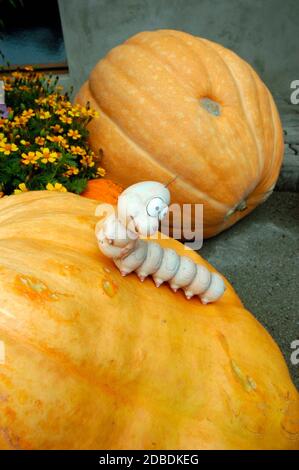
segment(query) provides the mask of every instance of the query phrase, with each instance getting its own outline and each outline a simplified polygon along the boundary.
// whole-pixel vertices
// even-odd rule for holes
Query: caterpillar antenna
[[[178,177],[178,175],[177,175],[173,178],[166,184],[163,186],[167,187],[175,181]]]

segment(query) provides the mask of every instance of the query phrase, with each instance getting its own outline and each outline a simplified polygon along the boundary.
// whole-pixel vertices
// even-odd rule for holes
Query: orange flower
[[[70,151],[71,149],[71,153],[75,155],[79,155],[84,156],[86,154],[86,150],[83,148],[79,146],[71,146]]]
[[[40,105],[45,104],[47,104],[47,98],[41,98],[43,97],[35,99],[35,102]]]
[[[63,108],[59,108],[61,109],[57,109],[55,112],[55,114],[61,116],[65,114],[66,112],[67,111]]]
[[[32,164],[36,163],[39,158],[39,157],[36,152],[31,151],[26,154],[27,153],[22,153],[22,163],[26,165]]]
[[[3,153],[5,154],[3,155],[10,155],[11,151],[12,152],[18,151],[18,147],[13,143],[11,144],[3,141],[1,142],[0,143],[0,152]]]
[[[61,122],[62,122],[66,124],[71,124],[72,122],[72,118],[64,115],[61,115],[59,118]]]
[[[35,111],[34,113],[33,109],[29,108],[31,109],[25,110],[23,111],[22,116],[22,117],[26,119],[30,119],[31,117],[35,116]]]
[[[28,91],[31,89],[26,85],[20,85],[19,88],[20,90],[24,91]]]
[[[39,118],[43,120],[45,120],[51,118],[51,113],[49,111],[45,111],[41,110],[39,114]]]
[[[70,129],[67,134],[70,137],[74,140],[80,139],[81,135],[78,131],[79,130],[76,130]]]
[[[61,133],[63,132],[63,128],[58,124],[54,124],[56,125],[51,126],[51,128],[54,132]]]
[[[17,79],[21,79],[23,78],[23,74],[21,72],[17,71],[13,72],[12,71],[12,76]]]
[[[67,148],[69,147],[69,145],[67,141],[63,136],[59,135],[57,136],[47,136],[47,139],[52,142],[60,144],[62,147]]]
[[[88,167],[92,168],[95,165],[95,161],[94,163],[92,155],[85,155],[85,157],[84,155],[80,161],[82,165]]]
[[[50,149],[46,147],[41,149],[41,152],[39,151],[36,152],[36,154],[43,164],[44,163],[54,163],[57,159],[58,157],[57,152],[50,151]]]
[[[24,116],[15,116],[13,121],[11,123],[11,127],[15,128],[16,127],[20,127],[25,126],[30,118],[28,118]]]
[[[41,146],[44,145],[45,142],[45,138],[40,136],[39,136],[35,138],[35,143]]]
[[[5,118],[0,118],[0,128],[2,128],[6,125],[7,125],[9,121]]]
[[[63,174],[68,177],[70,176],[77,175],[79,173],[79,169],[75,167],[68,166],[68,170]]]

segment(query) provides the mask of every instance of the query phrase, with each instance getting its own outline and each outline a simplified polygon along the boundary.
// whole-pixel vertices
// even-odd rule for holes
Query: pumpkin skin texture
[[[291,380],[281,352],[266,331],[244,307],[228,281],[226,293],[218,302],[204,306],[197,300],[186,301],[182,293],[174,294],[166,284],[157,289],[149,278],[142,285],[134,274],[123,278],[110,260],[99,252],[94,234],[96,201],[67,193],[29,192],[0,200],[0,339],[5,345],[5,360],[0,366],[0,449],[297,449],[299,445],[299,407],[298,394]],[[186,254],[182,244],[170,238],[158,241],[165,247],[175,248],[180,254]],[[189,251],[189,257],[213,269],[194,252]]]
[[[171,184],[172,203],[204,203],[204,237],[210,237],[224,230],[246,215],[271,194],[278,176],[283,156],[283,134],[279,116],[271,94],[252,67],[234,53],[218,44],[183,32],[170,30],[159,30],[152,32],[143,32],[132,37],[123,44],[111,50],[106,57],[97,64],[75,99],[84,106],[88,100],[92,107],[99,112],[99,119],[93,119],[89,125],[91,147],[96,151],[103,149],[103,165],[107,170],[110,178],[124,187],[143,180],[153,180],[166,183],[177,175],[177,179]]]

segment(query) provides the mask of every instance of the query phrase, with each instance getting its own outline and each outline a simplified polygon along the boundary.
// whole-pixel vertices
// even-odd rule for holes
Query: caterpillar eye
[[[168,212],[168,206],[164,207],[161,211],[159,215],[159,220],[162,221]]]
[[[148,215],[152,217],[159,217],[160,219],[160,215],[166,208],[167,210],[167,206],[165,203],[161,198],[157,197],[155,197],[149,201],[146,208],[147,212]]]

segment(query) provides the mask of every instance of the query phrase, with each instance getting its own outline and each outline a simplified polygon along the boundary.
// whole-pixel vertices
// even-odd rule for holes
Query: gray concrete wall
[[[291,81],[299,78],[299,0],[293,0],[59,0],[63,30],[71,78],[76,89],[87,77],[94,64],[112,48],[137,32],[162,28],[179,29],[219,42],[232,49],[252,64],[273,92],[278,95],[289,98]]]

